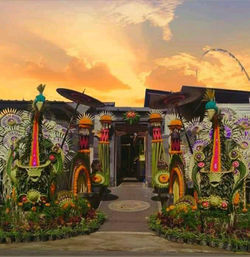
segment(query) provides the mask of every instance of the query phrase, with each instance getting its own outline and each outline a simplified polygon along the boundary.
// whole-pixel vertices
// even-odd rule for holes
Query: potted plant
[[[15,237],[15,242],[17,242],[17,243],[22,241],[22,234],[18,231],[14,231],[12,232],[14,237]]]
[[[15,237],[12,232],[6,232],[5,236],[6,235],[5,241],[6,239],[6,243],[11,243],[15,241]]]
[[[40,233],[40,240],[43,241],[48,241],[49,237],[49,233],[48,235],[47,231],[43,231],[43,229]]]
[[[2,243],[6,242],[6,239],[5,232],[4,232],[0,230],[0,243]]]
[[[25,242],[29,242],[33,240],[33,236],[31,232],[24,232],[22,235],[22,240]]]

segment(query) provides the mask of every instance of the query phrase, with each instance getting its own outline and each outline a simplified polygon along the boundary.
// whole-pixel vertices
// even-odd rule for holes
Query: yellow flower
[[[169,208],[171,210],[175,209],[175,206],[174,205],[170,205]]]
[[[166,208],[166,210],[168,213],[170,209],[168,208]]]
[[[23,204],[24,203],[20,202],[19,201],[18,206],[23,206]]]

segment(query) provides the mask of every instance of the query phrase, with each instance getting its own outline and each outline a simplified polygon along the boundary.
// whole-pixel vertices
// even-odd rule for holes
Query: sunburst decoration
[[[77,118],[77,124],[80,125],[84,125],[91,126],[93,125],[93,121],[95,117],[92,115],[88,113],[84,112],[84,113],[79,115]]]
[[[250,130],[250,117],[246,115],[243,116],[236,120],[238,121],[234,122],[243,129],[246,130]]]
[[[173,120],[175,120],[180,119],[178,114],[172,113],[166,113],[165,115],[165,119],[166,125],[170,125],[168,124]]]
[[[192,147],[194,152],[201,151],[208,145],[209,141],[201,139],[198,139],[193,145]]]
[[[200,133],[203,132],[208,131],[208,130],[210,126],[210,124],[208,122],[204,121],[205,122],[200,122],[200,121],[199,117],[197,117],[193,119],[189,122],[186,122],[186,129],[188,132],[189,130],[192,135],[196,136]]]
[[[99,120],[106,119],[110,119],[111,121],[115,121],[116,119],[115,115],[111,112],[107,111],[103,111],[95,117]]]
[[[232,138],[234,141],[238,139],[237,138],[241,135],[241,131],[239,126],[235,123],[235,119],[228,119],[225,117],[224,119],[223,117],[222,123],[224,127],[224,134],[226,138]]]
[[[28,124],[30,120],[30,116],[28,112],[27,111],[17,110],[12,108],[8,108],[3,110],[2,110],[0,114],[0,123],[1,127],[8,127],[12,126],[19,125],[25,126],[25,124]]]
[[[20,126],[15,126],[13,127],[7,127],[6,126],[5,131],[1,131],[0,144],[5,146],[9,149],[14,146],[16,142],[26,135],[26,131],[24,127]]]
[[[236,112],[233,110],[229,108],[220,108],[221,113],[223,117],[223,119],[232,120],[234,120],[236,115]]]
[[[238,137],[235,140],[237,144],[238,144],[241,149],[241,150],[246,151],[244,150],[249,150],[250,146],[250,134],[248,133],[244,133],[242,134]]]
[[[158,109],[151,109],[148,113],[149,117],[151,114],[157,114],[161,115],[162,119],[164,116],[164,112]]]

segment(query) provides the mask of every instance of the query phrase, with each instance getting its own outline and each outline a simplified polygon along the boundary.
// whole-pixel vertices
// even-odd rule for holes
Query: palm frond
[[[37,91],[38,90],[40,94],[42,94],[44,90],[46,85],[44,84],[45,85],[41,84],[37,87]]]
[[[206,89],[206,91],[203,98],[203,101],[214,101],[215,99],[215,90],[211,89]]]

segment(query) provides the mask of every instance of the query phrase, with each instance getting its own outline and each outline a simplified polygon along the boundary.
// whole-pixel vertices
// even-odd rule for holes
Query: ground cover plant
[[[17,241],[15,242],[39,240],[45,241],[46,240],[53,240],[81,234],[88,234],[91,232],[96,231],[105,220],[105,215],[93,209],[87,200],[83,199],[75,199],[65,202],[63,205],[56,201],[44,204],[34,203],[28,210],[26,206],[22,206],[11,199],[7,199],[5,203],[0,208],[0,243]]]
[[[153,215],[150,218],[149,224],[151,229],[170,240],[176,241],[182,243],[197,243],[202,245],[206,245],[223,248],[235,251],[250,251],[250,242],[249,238],[250,234],[250,210],[242,212],[242,210],[238,210],[235,214],[234,222],[232,225],[230,221],[232,219],[230,214],[223,210],[202,210],[198,209],[196,205],[193,206],[186,204],[180,205],[172,205]]]

